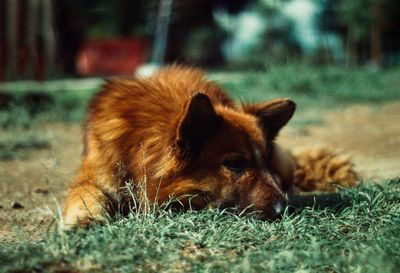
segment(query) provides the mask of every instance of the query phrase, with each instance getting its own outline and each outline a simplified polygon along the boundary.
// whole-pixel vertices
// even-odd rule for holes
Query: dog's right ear
[[[216,129],[221,119],[216,113],[209,97],[202,93],[196,93],[186,105],[182,116],[178,123],[176,138],[176,143],[179,150],[179,155],[182,157],[197,155],[201,150],[205,142],[208,138]]]
[[[296,108],[296,104],[292,101],[288,99],[276,99],[265,102],[254,104],[247,105],[243,105],[244,112],[251,114],[256,116],[260,123],[265,135],[269,140],[273,140],[284,125],[290,120],[294,113]]]

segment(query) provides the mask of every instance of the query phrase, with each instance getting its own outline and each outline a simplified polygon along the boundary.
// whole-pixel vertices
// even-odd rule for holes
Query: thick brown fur
[[[335,191],[338,185],[345,187],[352,187],[356,185],[359,178],[349,157],[344,154],[338,154],[326,147],[313,147],[309,148],[298,149],[292,152],[293,157],[296,162],[296,167],[294,175],[294,185],[303,192],[316,191]]]
[[[288,99],[278,99],[262,103],[237,107],[219,86],[207,80],[201,71],[190,68],[173,66],[162,70],[149,78],[120,79],[109,81],[90,103],[85,128],[85,153],[80,171],[70,188],[64,209],[64,220],[67,227],[85,226],[93,222],[100,222],[115,212],[117,206],[130,207],[136,201],[126,194],[126,181],[145,189],[134,194],[150,203],[164,203],[172,197],[179,198],[182,206],[197,209],[208,207],[225,207],[232,206],[259,212],[262,219],[276,218],[286,202],[285,193],[291,190],[293,181],[305,190],[314,189],[332,190],[332,186],[309,186],[310,177],[300,171],[313,172],[305,165],[315,166],[315,157],[297,157],[297,168],[293,157],[275,144],[274,140],[279,131],[291,118],[296,105]],[[340,176],[331,176],[345,181],[352,169],[343,169],[345,173]],[[327,161],[322,167],[331,165]],[[337,159],[328,157],[326,161]],[[326,177],[319,176],[320,181]]]

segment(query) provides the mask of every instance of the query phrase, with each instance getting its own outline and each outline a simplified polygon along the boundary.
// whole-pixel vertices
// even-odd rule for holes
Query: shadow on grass
[[[344,195],[340,193],[312,193],[310,194],[306,194],[289,196],[289,203],[288,201],[289,213],[292,214],[298,212],[306,208],[312,208],[315,210],[325,210],[327,209],[335,213],[338,213],[347,207],[350,207],[352,204],[352,197]]]

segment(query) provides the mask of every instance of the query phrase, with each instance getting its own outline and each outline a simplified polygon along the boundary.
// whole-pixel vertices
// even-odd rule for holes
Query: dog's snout
[[[278,199],[272,204],[266,212],[265,218],[266,218],[269,220],[274,220],[280,218],[285,210],[287,202],[286,203],[284,199]]]
[[[281,201],[278,201],[278,203],[277,201],[273,207],[275,214],[279,215],[283,212],[284,208],[284,206]]]
[[[259,218],[262,220],[275,220],[281,218],[284,212],[287,205],[287,202],[283,199],[279,199],[281,198],[268,202],[265,206],[265,207],[259,209],[260,215],[259,213]]]

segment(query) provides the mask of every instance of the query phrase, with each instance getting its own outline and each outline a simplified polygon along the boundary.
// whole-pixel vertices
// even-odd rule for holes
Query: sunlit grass
[[[371,183],[364,184],[354,189],[340,191],[339,197],[346,205],[338,209],[310,207],[300,208],[291,214],[287,212],[280,221],[270,223],[257,220],[251,215],[238,216],[226,211],[207,210],[198,212],[193,211],[176,213],[166,210],[155,209],[145,215],[133,214],[104,226],[96,226],[88,230],[66,233],[51,230],[45,240],[37,243],[26,242],[15,248],[8,246],[0,246],[0,262],[3,272],[52,272],[74,270],[92,272],[397,272],[400,262],[400,180],[392,180],[381,186]]]

